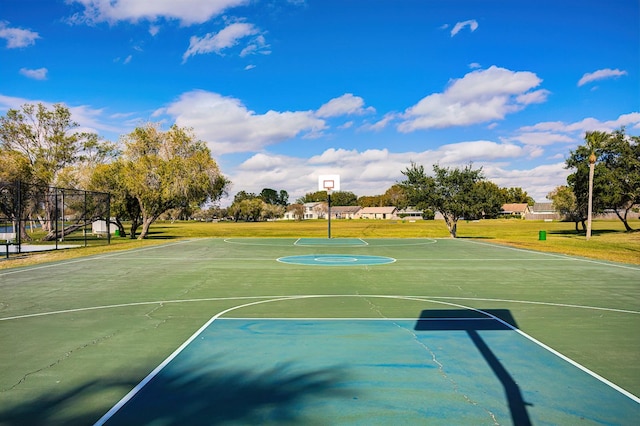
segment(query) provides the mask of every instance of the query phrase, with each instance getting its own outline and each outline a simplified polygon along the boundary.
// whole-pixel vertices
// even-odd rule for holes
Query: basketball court
[[[386,424],[635,424],[640,415],[640,370],[638,366],[640,313],[639,267],[528,251],[462,239],[331,239],[302,237],[294,239],[231,238],[186,240],[147,248],[0,272],[1,301],[0,336],[6,349],[1,356],[0,424]]]

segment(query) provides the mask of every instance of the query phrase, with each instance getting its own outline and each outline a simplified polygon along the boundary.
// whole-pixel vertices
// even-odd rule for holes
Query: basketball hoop
[[[323,180],[323,189],[326,190],[327,194],[331,194],[335,186],[335,181],[333,180]]]
[[[320,175],[318,179],[318,191],[325,191],[329,194],[335,191],[340,191],[340,175]]]

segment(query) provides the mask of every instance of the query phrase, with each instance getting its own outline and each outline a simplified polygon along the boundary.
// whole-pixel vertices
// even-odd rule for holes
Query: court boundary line
[[[238,309],[264,303],[287,300],[290,297],[282,297],[282,298],[262,300],[229,308],[220,312],[212,317],[191,336],[183,343],[139,383],[130,391],[97,421],[93,426],[102,426],[149,383],[154,378],[190,344],[218,318],[228,312]]]
[[[334,238],[330,239],[321,237],[299,237],[293,244],[294,246],[305,247],[324,247],[328,246],[335,247],[365,247],[369,246],[369,243],[363,239],[358,237],[351,238],[351,237],[338,238]],[[317,244],[297,244],[302,240],[306,239],[313,240],[317,240],[322,241]],[[353,243],[340,244],[339,240],[345,240],[358,241],[358,240],[363,244]],[[321,243],[325,240],[334,241],[339,241],[335,243],[329,243],[325,244]]]
[[[388,244],[372,245],[363,239],[361,238],[351,238],[354,239],[359,239],[367,244],[360,245],[333,245],[329,244],[325,245],[298,245],[296,242],[305,237],[286,237],[284,238],[268,237],[259,238],[261,237],[227,237],[222,239],[223,242],[231,244],[257,246],[296,247],[324,247],[328,246],[353,248],[376,247],[400,247],[426,245],[436,244],[440,240],[444,238],[432,238],[428,237],[420,238],[370,238],[370,240],[386,240],[405,241],[408,243],[398,244]],[[265,244],[261,243],[245,242],[247,240],[278,240],[282,241],[289,240],[295,240],[291,245],[285,244]],[[322,237],[318,237],[320,240]]]
[[[198,240],[188,239],[190,240],[184,240],[171,243],[167,243],[146,247],[134,249],[129,249],[105,254],[82,257],[67,261],[56,262],[39,265],[29,266],[24,268],[4,270],[0,270],[0,277],[22,272],[28,272],[36,270],[50,268],[58,266],[62,266],[94,260],[98,260],[121,255],[127,253],[134,253],[176,245],[194,242]]]
[[[184,299],[179,299],[139,302],[134,302],[69,309],[26,314],[0,318],[0,321],[5,321],[71,313],[82,312],[94,310],[110,309],[137,306],[203,302],[210,302],[232,300],[269,299],[285,296],[273,295],[268,296],[241,296],[210,298]],[[640,311],[611,308],[583,305],[578,305],[549,302],[531,301],[508,299],[480,298],[473,298],[450,296],[422,296],[408,295],[404,296],[392,295],[386,295],[391,297],[426,298],[431,299],[479,301],[530,304],[581,309],[586,309],[619,313],[640,315]],[[296,298],[310,296],[321,297],[383,297],[382,295],[350,294],[342,295],[294,295],[288,296]]]
[[[213,316],[164,360],[156,367],[96,422],[93,426],[102,426],[136,395],[188,346],[195,340],[212,324],[218,319],[227,313],[235,310],[266,303],[314,298],[351,297],[363,297],[422,301],[451,306],[477,312],[493,319],[525,338],[606,385],[640,405],[640,398],[575,361],[538,340],[498,317],[494,315],[479,309],[455,303],[433,300],[423,297],[416,297],[380,295],[306,295],[304,296],[286,296],[252,302],[227,308]],[[377,320],[393,320],[388,318],[382,317]],[[262,318],[255,318],[256,322]]]
[[[571,255],[566,255],[559,253],[546,252],[529,249],[514,247],[497,243],[493,244],[474,240],[465,240],[455,239],[466,243],[482,245],[501,249],[517,251],[529,253],[534,253],[547,256],[554,257],[565,260],[569,260],[581,262],[597,264],[598,265],[628,269],[636,271],[640,271],[640,266],[636,266],[632,264],[628,264],[616,262],[609,262],[592,259]]]

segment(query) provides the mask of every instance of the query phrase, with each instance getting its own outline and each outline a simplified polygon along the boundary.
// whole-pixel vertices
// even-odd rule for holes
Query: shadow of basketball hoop
[[[532,425],[526,408],[529,404],[524,401],[520,388],[504,366],[479,334],[478,331],[489,330],[497,330],[512,331],[517,328],[516,322],[509,310],[501,309],[469,310],[465,309],[446,309],[442,310],[423,310],[415,326],[416,331],[465,331],[503,386],[508,402],[513,424],[525,426]]]

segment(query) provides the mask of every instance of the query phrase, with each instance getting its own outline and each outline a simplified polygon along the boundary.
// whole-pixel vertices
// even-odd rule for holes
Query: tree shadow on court
[[[520,388],[496,355],[482,338],[478,332],[484,330],[499,330],[510,331],[518,327],[510,311],[505,309],[486,309],[477,311],[466,309],[446,309],[442,310],[423,310],[417,322],[414,330],[445,331],[465,331],[501,383],[508,403],[513,425],[528,426],[532,424],[526,406],[532,405],[524,401]]]
[[[296,407],[298,403],[311,395],[338,396],[343,393],[336,384],[344,379],[344,373],[338,369],[327,369],[311,371],[298,371],[290,365],[281,365],[275,368],[261,372],[246,370],[237,370],[233,371],[204,368],[184,374],[179,373],[171,376],[161,373],[150,382],[117,413],[113,417],[114,424],[147,424],[156,423],[166,425],[212,425],[233,422],[240,422],[248,424],[273,423],[283,423],[295,421],[300,412]]]
[[[95,380],[61,391],[48,393],[35,397],[9,408],[6,406],[0,407],[0,426],[24,426],[92,424],[102,415],[89,408],[84,410],[72,408],[87,403],[87,398],[93,395],[98,395],[103,391],[114,388],[129,389],[135,386],[136,382],[132,380]]]
[[[296,422],[300,413],[295,404],[310,396],[339,397],[342,393],[337,383],[344,381],[344,372],[339,369],[287,372],[287,365],[260,373],[242,370],[232,371],[211,370],[191,372],[186,380],[183,376],[167,377],[157,376],[107,421],[106,425],[160,424],[165,425],[213,425],[231,422],[257,424],[266,421],[274,423]],[[111,407],[87,408],[89,401],[99,399],[104,395],[112,397],[116,389],[123,395],[137,385],[144,375],[131,374],[126,378],[115,380],[95,380],[60,393],[44,395],[8,409],[0,407],[0,425],[9,426],[93,424]],[[85,409],[73,409],[84,405]]]

